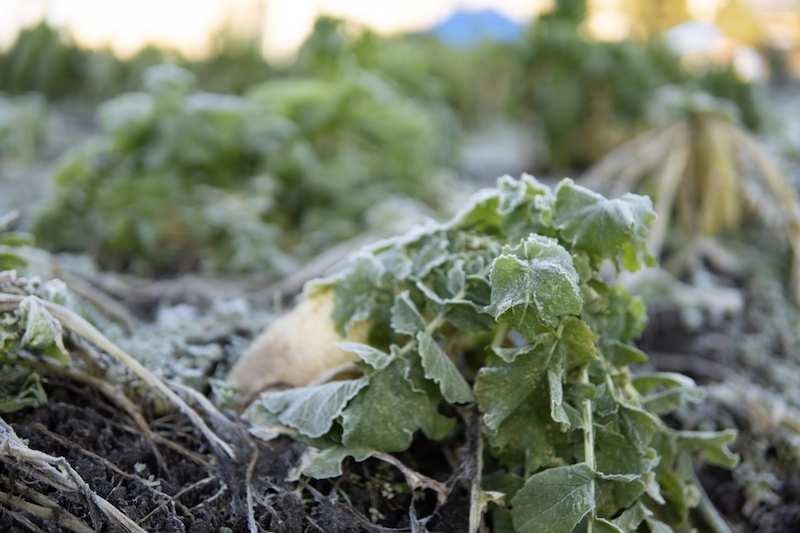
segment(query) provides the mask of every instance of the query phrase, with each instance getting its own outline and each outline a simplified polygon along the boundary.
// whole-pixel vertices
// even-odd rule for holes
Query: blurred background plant
[[[0,93],[0,160],[15,160],[23,162],[30,161],[35,158],[47,132],[48,120],[48,109],[47,102],[40,93],[30,93],[13,97]]]
[[[630,29],[623,38],[606,39],[593,30],[598,6],[583,0],[559,0],[526,27],[505,21],[505,39],[475,29],[499,17],[489,12],[458,12],[431,31],[386,36],[354,23],[321,16],[289,65],[272,65],[265,59],[260,35],[241,30],[229,16],[213,31],[205,56],[190,59],[175,48],[147,46],[123,59],[107,48],[82,47],[65,31],[43,22],[23,30],[0,56],[0,88],[14,95],[35,89],[52,103],[53,113],[75,114],[74,102],[99,106],[96,123],[100,133],[70,151],[55,167],[56,195],[36,224],[40,244],[53,250],[90,251],[103,267],[149,275],[190,271],[265,272],[281,277],[320,251],[366,230],[366,210],[395,194],[420,201],[435,213],[450,202],[441,185],[444,173],[481,183],[497,168],[558,174],[585,168],[650,127],[648,111],[662,86],[681,83],[727,101],[748,131],[761,132],[768,120],[759,84],[742,76],[730,54],[721,60],[680,43],[693,28],[686,5],[679,2],[669,8],[651,1],[624,4]],[[718,23],[740,28],[741,4],[719,12]],[[14,117],[14,139],[37,130]],[[470,166],[475,146],[493,161]],[[467,24],[473,39],[459,42],[457,23]],[[739,40],[756,42],[751,25],[744,24]]]
[[[184,272],[191,270],[246,272],[260,271],[280,276],[296,270],[298,262],[364,230],[366,211],[396,194],[416,198],[433,207],[443,205],[436,177],[439,166],[447,165],[453,157],[452,140],[418,104],[397,94],[381,79],[365,71],[354,71],[333,81],[308,78],[282,78],[251,88],[245,97],[194,91],[195,75],[179,67],[163,65],[145,71],[146,92],[126,93],[99,106],[98,118],[103,134],[72,151],[57,168],[54,202],[41,215],[34,228],[42,244],[52,250],[90,251],[104,267],[147,275]]]
[[[588,13],[586,0],[556,0],[554,9],[530,25],[516,52],[522,71],[522,79],[514,96],[516,108],[521,118],[543,128],[549,149],[549,167],[555,169],[581,169],[597,161],[612,149],[645,129],[647,110],[660,86],[691,81],[700,89],[732,101],[749,129],[758,130],[765,120],[758,89],[755,84],[740,79],[732,67],[707,62],[693,74],[682,64],[680,58],[658,33],[645,33],[643,37],[604,42],[591,36],[586,29]],[[656,22],[654,14],[645,8],[652,2],[636,3],[635,19],[651,29]],[[682,20],[681,14],[677,13],[658,20],[662,25],[668,20]]]

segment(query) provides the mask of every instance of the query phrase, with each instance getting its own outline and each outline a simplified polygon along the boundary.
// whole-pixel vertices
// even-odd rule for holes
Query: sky
[[[311,30],[314,21],[319,14],[329,14],[362,23],[382,33],[390,33],[427,28],[444,19],[456,8],[475,10],[491,7],[517,21],[528,21],[541,9],[551,4],[551,0],[0,0],[0,48],[11,42],[19,28],[36,23],[44,17],[52,24],[68,27],[79,43],[88,46],[109,46],[122,55],[130,55],[147,43],[174,46],[190,56],[202,55],[206,49],[208,36],[227,17],[244,31],[263,30],[265,51],[268,56],[278,61],[291,55]]]

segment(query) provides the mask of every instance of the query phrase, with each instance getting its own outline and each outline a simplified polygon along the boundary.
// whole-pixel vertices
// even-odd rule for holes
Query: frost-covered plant
[[[660,419],[686,401],[699,402],[704,394],[689,377],[672,373],[631,373],[630,366],[648,358],[632,344],[646,323],[642,301],[600,276],[600,265],[610,260],[618,270],[636,270],[654,261],[646,246],[647,227],[655,218],[649,198],[630,194],[611,201],[566,179],[552,190],[528,175],[519,180],[500,178],[497,188],[481,192],[468,207],[447,224],[432,224],[364,249],[330,277],[311,283],[306,290],[311,294],[333,288],[335,306],[332,318],[342,335],[355,323],[371,322],[369,342],[339,344],[357,356],[362,377],[263,394],[247,411],[258,435],[285,431],[318,449],[302,472],[317,479],[340,475],[345,456],[361,460],[375,453],[406,450],[419,430],[435,441],[451,436],[456,424],[451,406],[474,405],[479,412],[487,463],[503,468],[484,477],[482,493],[473,495],[474,506],[505,493],[505,503],[493,512],[494,529],[523,533],[626,532],[641,530],[669,532],[687,522],[688,509],[698,503],[698,492],[692,481],[691,452],[700,451],[708,462],[732,467],[737,459],[724,446],[734,438],[733,432],[689,432],[672,429]]]
[[[797,209],[798,196],[791,184],[772,162],[756,140],[742,125],[734,102],[721,98],[716,98],[689,85],[662,87],[653,103],[653,117],[656,127],[615,150],[582,178],[593,188],[611,196],[633,191],[653,195],[658,219],[649,237],[650,248],[659,256],[663,247],[677,250],[676,255],[685,254],[699,237],[715,237],[743,229],[756,217],[774,232],[785,236],[792,253],[790,292],[795,303],[800,303],[800,214]]]
[[[365,212],[393,194],[416,198],[434,207],[442,196],[434,185],[439,166],[450,164],[438,147],[447,142],[438,124],[416,103],[398,94],[379,78],[360,71],[330,81],[290,78],[271,81],[251,89],[246,96],[213,94],[194,90],[194,74],[175,66],[163,65],[145,71],[146,91],[126,93],[99,106],[98,115],[102,136],[75,149],[57,168],[54,201],[38,218],[35,229],[41,245],[51,250],[89,251],[103,267],[149,275],[198,269],[233,272],[260,272],[281,276],[294,271],[303,260],[366,229]]]

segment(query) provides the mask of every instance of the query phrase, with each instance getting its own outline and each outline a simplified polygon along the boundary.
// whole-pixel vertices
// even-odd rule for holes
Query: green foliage
[[[692,74],[684,68],[678,57],[655,35],[645,42],[629,39],[616,42],[597,41],[587,35],[583,26],[585,1],[557,1],[555,9],[531,24],[525,37],[515,47],[522,70],[522,79],[513,97],[517,113],[523,118],[539,123],[547,137],[551,168],[583,168],[593,163],[609,151],[633,136],[646,125],[647,111],[657,89],[665,84],[691,82],[699,89],[734,102],[749,129],[758,130],[764,123],[764,113],[758,86],[739,79],[732,68],[718,66],[709,61],[701,73]]]
[[[274,74],[261,54],[258,40],[254,38],[243,38],[235,34],[233,30],[224,26],[213,35],[211,52],[204,59],[188,60],[174,50],[146,46],[130,58],[121,59],[108,49],[95,50],[80,47],[66,31],[49,26],[45,21],[36,25],[22,29],[9,49],[0,53],[0,90],[15,94],[37,91],[49,99],[71,98],[98,102],[138,88],[143,73],[146,69],[168,60],[192,71],[198,76],[198,86],[208,91],[240,93],[253,84],[265,81]]]
[[[363,230],[366,211],[394,193],[418,198],[435,207],[438,200],[435,176],[438,166],[447,162],[440,147],[448,141],[435,121],[411,101],[401,97],[379,79],[361,70],[331,81],[297,78],[275,80],[254,88],[245,96],[222,95],[193,91],[194,76],[186,70],[166,65],[152,68],[145,73],[146,92],[127,93],[103,104],[97,114],[104,136],[73,151],[56,170],[56,199],[35,225],[42,245],[53,250],[90,250],[103,266],[149,274],[204,268],[237,272],[264,271],[280,275],[294,270],[297,261]]]
[[[18,212],[11,212],[0,216],[0,272],[9,272],[23,267],[27,264],[24,258],[16,252],[19,247],[32,244],[32,237],[25,233],[11,231],[11,227],[18,217]]]
[[[600,264],[612,260],[619,269],[635,270],[650,261],[645,230],[655,217],[648,199],[633,195],[610,201],[565,179],[553,191],[526,174],[520,181],[501,177],[496,189],[486,190],[449,223],[429,225],[362,250],[330,277],[308,285],[309,292],[333,288],[336,306],[332,318],[343,334],[357,321],[368,319],[372,324],[369,345],[347,343],[342,347],[360,356],[361,379],[268,393],[250,407],[249,414],[257,425],[276,426],[322,450],[304,470],[309,476],[328,477],[341,474],[341,459],[350,455],[361,461],[369,452],[406,450],[418,430],[435,440],[452,433],[455,420],[441,414],[454,412],[441,405],[475,404],[480,414],[487,461],[507,468],[488,476],[483,490],[507,490],[506,506],[495,509],[498,522],[510,523],[516,532],[570,533],[583,522],[593,531],[631,533],[645,520],[669,532],[688,521],[688,509],[696,503],[688,454],[700,450],[708,461],[730,467],[737,459],[724,448],[734,434],[673,431],[659,417],[687,401],[698,402],[703,394],[688,377],[675,374],[634,375],[628,365],[647,358],[631,344],[645,326],[642,302],[600,276]],[[349,401],[343,393],[333,406],[326,404],[333,390],[357,390]],[[521,480],[510,472],[525,472]]]
[[[40,94],[32,93],[15,97],[10,97],[0,93],[0,161],[7,159],[16,159],[26,161],[32,159],[43,140],[46,132],[48,113],[46,102]]]
[[[56,99],[69,96],[89,98],[93,100],[106,98],[135,87],[144,68],[164,61],[164,53],[150,47],[124,62],[108,50],[94,51],[79,47],[66,32],[52,27],[44,21],[34,26],[22,29],[11,47],[0,55],[0,89],[13,94],[21,94],[32,91],[39,92],[49,99]]]
[[[31,240],[28,235],[8,231],[16,215],[13,213],[0,218],[0,293],[8,293],[25,297],[14,311],[7,311],[0,307],[0,413],[11,412],[27,407],[36,407],[46,402],[47,398],[38,373],[29,366],[20,366],[14,363],[15,359],[31,353],[49,357],[61,364],[69,359],[63,341],[61,324],[50,315],[43,305],[42,300],[63,302],[66,294],[66,287],[61,281],[53,280],[43,283],[37,278],[18,278],[15,269],[26,266],[25,260],[15,252],[15,248],[30,244]]]
[[[421,34],[384,37],[362,28],[355,29],[336,19],[320,16],[315,25],[314,31],[301,48],[297,60],[289,72],[326,79],[333,79],[355,69],[363,69],[378,76],[400,93],[406,95],[422,105],[455,135],[460,132],[460,127],[476,127],[483,120],[505,114],[510,92],[510,87],[517,71],[516,59],[506,46],[487,43],[468,51],[452,49],[433,36]]]
[[[550,156],[550,166],[558,168],[586,166],[629,136],[645,115],[646,106],[656,87],[666,81],[650,60],[651,46],[645,46],[635,41],[606,42],[596,41],[585,35],[581,25],[584,11],[579,5],[584,2],[558,2],[556,10],[543,16],[529,27],[527,34],[518,45],[517,52],[523,71],[523,78],[516,97],[522,115],[538,121],[546,134]]]

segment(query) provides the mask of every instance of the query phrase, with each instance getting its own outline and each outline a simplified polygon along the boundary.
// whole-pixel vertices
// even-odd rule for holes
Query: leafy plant
[[[146,71],[147,92],[127,93],[102,105],[97,114],[104,136],[75,150],[57,169],[55,200],[35,226],[42,245],[53,250],[90,251],[104,267],[147,274],[204,269],[240,272],[260,271],[280,276],[295,269],[299,261],[366,228],[365,212],[395,193],[416,198],[435,206],[439,199],[436,171],[450,160],[442,156],[439,125],[418,106],[397,94],[379,79],[361,71],[330,81],[307,79],[277,79],[252,89],[246,97],[193,92],[194,75],[175,66],[161,66]]]
[[[355,69],[365,70],[379,77],[399,92],[415,100],[457,135],[461,129],[477,127],[483,120],[496,118],[505,114],[511,92],[510,88],[518,73],[517,60],[508,46],[485,42],[471,50],[455,50],[431,35],[421,34],[390,36],[380,36],[364,28],[356,28],[343,21],[327,17],[320,17],[315,24],[314,30],[299,51],[298,57],[290,72],[304,76],[326,79],[335,79]]]
[[[620,147],[584,176],[585,184],[613,196],[632,191],[647,193],[655,198],[658,220],[650,236],[650,246],[658,254],[666,243],[679,252],[698,237],[713,236],[740,229],[755,215],[778,233],[784,235],[793,253],[791,286],[792,298],[800,303],[800,215],[797,210],[797,196],[793,188],[775,167],[754,138],[740,123],[736,106],[728,100],[713,97],[688,85],[664,87],[653,104],[656,127]]]
[[[692,476],[690,453],[699,450],[709,462],[731,467],[737,460],[724,446],[734,438],[733,432],[684,432],[670,428],[659,418],[687,401],[698,402],[704,395],[687,376],[669,373],[633,373],[629,367],[648,358],[632,344],[646,323],[642,302],[600,276],[601,263],[611,261],[618,270],[635,270],[654,262],[646,246],[647,228],[655,218],[649,198],[629,194],[611,201],[566,179],[553,190],[526,175],[520,180],[501,178],[496,189],[486,190],[449,223],[429,225],[364,249],[329,277],[306,286],[308,296],[332,289],[335,306],[331,318],[342,336],[355,324],[371,323],[368,343],[343,343],[338,346],[352,353],[363,376],[263,394],[247,411],[257,434],[290,433],[315,448],[302,468],[306,475],[321,478],[342,474],[341,461],[349,455],[360,461],[371,455],[406,450],[419,430],[435,441],[453,435],[459,406],[475,406],[480,414],[480,429],[487,454],[483,483],[473,479],[471,531],[477,531],[482,507],[490,500],[502,503],[492,512],[496,530],[569,533],[581,525],[588,531],[629,532],[645,526],[651,532],[673,531],[688,521],[688,509],[700,501]],[[480,445],[473,460],[481,464]]]
[[[645,128],[648,109],[659,88],[666,84],[692,82],[696,88],[733,101],[749,129],[758,130],[764,123],[764,114],[757,85],[738,80],[733,68],[716,66],[710,60],[701,72],[692,74],[683,67],[680,60],[655,33],[642,40],[627,39],[616,42],[598,41],[587,35],[584,26],[587,11],[585,0],[558,0],[553,10],[532,23],[524,37],[515,49],[523,72],[514,97],[519,114],[526,120],[539,124],[546,134],[550,157],[549,166],[556,168],[585,168]],[[635,12],[652,10],[642,3],[630,8]]]

